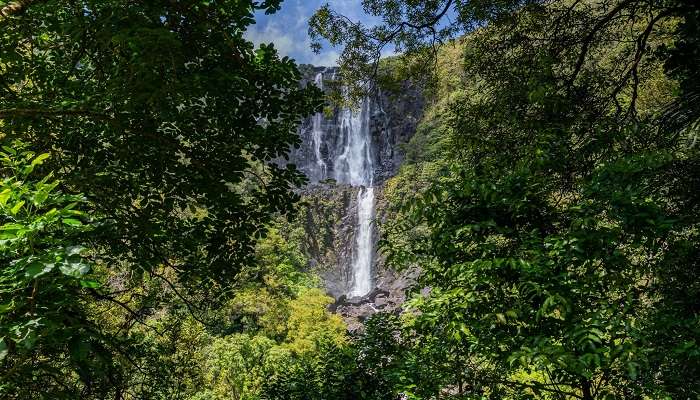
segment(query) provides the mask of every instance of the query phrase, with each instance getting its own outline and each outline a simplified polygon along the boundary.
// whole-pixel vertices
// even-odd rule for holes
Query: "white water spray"
[[[371,269],[373,256],[373,233],[372,220],[374,216],[374,187],[362,187],[358,193],[357,202],[357,212],[358,220],[356,234],[356,247],[353,256],[353,285],[348,297],[362,296],[370,292],[372,285]]]
[[[323,138],[323,113],[319,112],[314,115],[312,121],[312,136],[311,136],[316,165],[315,177],[318,181],[326,178],[326,173],[327,167],[321,153],[321,146]],[[319,72],[316,76],[314,81],[316,86],[323,91],[324,86],[323,81],[323,72]]]
[[[334,170],[336,182],[347,183],[353,186],[363,186],[367,187],[372,186],[374,169],[371,154],[371,142],[369,126],[370,103],[369,99],[365,99],[362,104],[360,110],[354,110],[346,108],[342,110],[340,115],[341,131],[344,136],[342,141],[338,143],[342,146],[342,151],[337,157],[334,162]]]
[[[371,271],[374,254],[373,241],[374,195],[373,181],[374,169],[372,158],[370,130],[370,101],[367,97],[362,104],[360,110],[343,109],[340,116],[341,130],[344,136],[341,143],[342,149],[339,155],[334,161],[334,173],[336,181],[360,187],[357,199],[357,220],[355,238],[355,247],[353,251],[352,266],[353,279],[349,297],[362,296],[368,294],[372,287]]]

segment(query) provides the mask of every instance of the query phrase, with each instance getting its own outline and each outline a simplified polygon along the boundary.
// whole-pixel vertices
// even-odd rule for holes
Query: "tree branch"
[[[647,49],[647,42],[657,22],[664,17],[671,15],[673,10],[669,9],[662,12],[652,18],[643,32],[638,37],[636,41],[636,47],[635,56],[631,66],[625,73],[618,83],[612,94],[613,98],[617,97],[624,87],[630,76],[632,76],[633,80],[632,90],[633,90],[627,115],[634,118],[636,114],[636,102],[638,95],[638,86],[639,84],[638,69],[643,56]]]
[[[143,316],[129,307],[126,303],[120,301],[113,297],[101,294],[96,290],[92,288],[88,290],[91,295],[95,298],[99,300],[104,300],[115,304],[123,309],[132,316],[132,320],[154,331],[159,335],[163,334],[155,327],[150,325],[143,320]]]
[[[568,85],[572,85],[582,68],[596,34],[619,13],[629,5],[635,1],[633,0],[625,0],[619,4],[601,19],[596,23],[584,40],[582,48],[574,68],[574,70],[568,81]]]
[[[107,114],[83,109],[55,110],[51,110],[31,108],[12,108],[10,109],[0,109],[0,118],[23,117],[32,117],[77,116],[84,116],[102,119],[113,119],[113,117]]]
[[[195,311],[198,307],[194,305],[179,292],[174,284],[169,280],[165,276],[158,273],[154,271],[150,271],[151,274],[165,282],[170,288],[173,292],[185,305],[193,319],[198,322],[205,326],[211,326],[211,324],[208,324],[200,318],[198,316]],[[167,260],[163,260],[166,265],[171,265]]]
[[[30,5],[36,2],[36,0],[19,0],[10,3],[1,8],[0,9],[0,21],[21,13],[27,9]]]
[[[452,5],[454,0],[448,0],[445,5],[442,11],[436,15],[432,17],[430,21],[424,23],[419,25],[414,24],[405,21],[401,22],[400,26],[407,26],[412,28],[416,30],[420,30],[428,28],[433,30],[433,33],[435,30],[434,25],[438,23],[447,13]]]

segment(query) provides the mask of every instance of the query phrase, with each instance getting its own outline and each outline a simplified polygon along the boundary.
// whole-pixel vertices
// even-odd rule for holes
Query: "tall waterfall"
[[[322,180],[326,178],[327,170],[327,166],[321,153],[321,146],[323,139],[323,119],[324,121],[323,113],[319,112],[314,115],[312,121],[312,129],[311,133],[312,145],[314,153],[315,162],[316,164],[313,170],[314,174],[311,178],[317,180]],[[322,90],[324,89],[323,78],[324,72],[319,72],[316,76],[314,80],[315,85]]]
[[[332,177],[337,183],[358,188],[355,206],[354,242],[347,243],[349,252],[344,254],[348,269],[343,268],[342,283],[336,286],[349,297],[363,296],[370,292],[373,286],[372,268],[375,257],[373,220],[375,216],[375,193],[374,186],[375,164],[380,165],[374,158],[377,152],[373,148],[371,132],[371,115],[374,104],[370,98],[365,98],[357,108],[338,108],[331,117],[320,113],[313,115],[310,121],[303,126],[304,145],[297,152],[294,160],[307,175],[313,185]],[[335,80],[336,69],[325,69],[321,71],[317,70],[313,79],[315,85],[323,91],[325,79]]]
[[[298,191],[305,201],[303,217],[295,220],[293,225],[304,230],[301,247],[309,262],[309,268],[319,275],[327,293],[336,299],[336,312],[352,319],[372,310],[390,308],[400,303],[411,276],[393,273],[377,254],[377,228],[374,221],[382,217],[380,198],[383,186],[398,170],[405,156],[399,144],[409,141],[423,115],[424,98],[418,86],[406,81],[399,90],[385,93],[378,90],[349,108],[337,106],[304,119],[299,126],[299,145],[291,146],[288,160],[280,160],[281,164],[293,165],[308,177],[308,185]],[[335,79],[339,68],[305,66],[299,70],[303,73],[300,86],[315,85],[327,94],[335,94],[332,90],[342,90],[342,82]],[[357,298],[351,302],[341,300],[353,297]],[[378,296],[368,296],[374,290]]]
[[[372,288],[372,282],[371,269],[374,252],[373,245],[373,233],[372,220],[374,216],[374,187],[361,188],[358,193],[357,206],[357,216],[358,220],[357,224],[355,250],[353,254],[353,285],[348,297],[362,296],[369,293]]]
[[[340,116],[340,131],[343,136],[342,140],[338,142],[339,150],[333,164],[334,176],[336,181],[360,187],[357,198],[357,219],[355,235],[355,247],[352,254],[352,286],[348,296],[353,297],[366,295],[372,289],[372,262],[374,257],[373,234],[372,222],[374,215],[374,190],[373,186],[374,168],[372,157],[370,125],[371,104],[369,99],[365,97],[359,110],[343,109]]]

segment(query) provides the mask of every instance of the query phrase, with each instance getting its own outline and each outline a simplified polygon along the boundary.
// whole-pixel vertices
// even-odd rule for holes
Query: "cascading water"
[[[357,221],[355,235],[355,247],[353,251],[352,268],[352,287],[348,294],[349,297],[362,296],[368,293],[372,287],[372,263],[374,255],[372,220],[374,216],[374,192],[373,183],[374,169],[372,157],[370,130],[370,99],[364,98],[359,112],[347,108],[342,110],[340,116],[341,132],[343,137],[339,144],[341,148],[334,162],[334,176],[336,181],[360,187],[357,198]]]
[[[314,178],[311,179],[322,180],[326,178],[327,165],[323,159],[321,152],[321,146],[323,139],[323,114],[320,112],[314,115],[312,121],[312,128],[311,137],[315,160]],[[324,72],[320,72],[316,76],[314,81],[316,86],[322,90],[324,89],[323,78]]]
[[[358,219],[356,235],[356,248],[353,257],[353,285],[348,297],[362,296],[368,293],[372,288],[372,283],[371,270],[373,255],[372,220],[374,216],[374,187],[364,187],[358,192],[357,207],[357,215]]]
[[[408,82],[399,91],[386,94],[379,90],[349,109],[335,106],[330,112],[319,113],[301,122],[299,132],[301,142],[290,149],[289,159],[279,161],[294,166],[308,177],[309,185],[298,192],[306,201],[304,217],[294,221],[294,226],[303,229],[302,248],[309,261],[309,268],[320,276],[327,293],[337,299],[332,308],[348,322],[349,329],[356,330],[364,317],[378,310],[395,310],[404,298],[404,290],[412,281],[414,271],[395,273],[385,266],[377,255],[377,231],[374,224],[382,204],[379,199],[383,183],[397,172],[405,156],[398,144],[408,142],[423,114],[423,97],[418,88]],[[315,85],[328,93],[342,83],[335,79],[338,68],[305,66],[302,70],[303,78],[299,85]]]
[[[315,114],[302,133],[305,139],[305,145],[298,154],[298,161],[312,183],[317,183],[332,177],[338,184],[344,184],[359,188],[356,200],[356,223],[354,227],[354,241],[351,252],[351,275],[344,278],[343,287],[349,297],[364,296],[372,290],[372,267],[374,259],[374,235],[372,222],[375,215],[374,178],[375,172],[370,124],[370,116],[372,112],[372,103],[369,98],[365,98],[358,109],[346,108],[338,109],[332,118],[327,117],[322,113]],[[335,69],[318,71],[314,78],[314,83],[319,89],[324,89],[324,79],[331,72],[331,79],[335,81]]]
[[[336,181],[354,186],[362,186],[367,187],[372,186],[374,170],[371,153],[371,141],[369,129],[369,100],[364,98],[359,111],[346,108],[341,111],[340,120],[341,133],[344,137],[337,143],[341,149],[334,161],[334,172]]]

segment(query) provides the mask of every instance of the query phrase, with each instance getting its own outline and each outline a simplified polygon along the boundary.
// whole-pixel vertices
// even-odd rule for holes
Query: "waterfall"
[[[372,279],[371,272],[374,255],[372,220],[374,216],[374,190],[373,185],[374,169],[372,157],[370,122],[371,105],[369,98],[364,98],[360,110],[354,110],[347,108],[341,110],[340,119],[340,126],[343,137],[339,144],[340,150],[333,164],[335,181],[360,187],[357,198],[357,220],[355,234],[355,247],[352,254],[352,287],[348,294],[351,297],[362,296],[368,293],[372,287]]]
[[[359,112],[348,108],[342,109],[340,118],[341,132],[344,137],[338,144],[343,149],[334,161],[334,170],[336,182],[347,183],[353,186],[362,186],[367,187],[372,186],[374,170],[371,153],[371,141],[369,125],[370,103],[369,99],[364,99]]]
[[[322,112],[314,114],[312,121],[312,128],[311,137],[315,160],[315,168],[312,179],[319,181],[325,179],[327,167],[321,153],[321,146],[323,138],[323,123],[324,117]],[[322,90],[324,89],[323,78],[324,71],[317,73],[314,81],[315,85]]]
[[[348,297],[362,296],[368,293],[372,288],[371,266],[372,266],[373,255],[372,220],[374,216],[374,187],[362,187],[358,193],[357,202],[357,215],[358,219],[356,233],[356,247],[353,256],[353,285]]]
[[[291,147],[289,157],[280,160],[280,164],[293,165],[308,178],[309,185],[298,191],[308,201],[306,218],[297,222],[304,230],[303,249],[309,260],[309,267],[318,273],[328,294],[339,300],[343,297],[364,297],[377,288],[393,290],[404,285],[403,281],[394,287],[394,277],[374,269],[382,263],[377,254],[377,230],[375,223],[381,204],[379,197],[382,183],[396,173],[404,157],[397,144],[408,141],[415,131],[416,125],[422,116],[424,100],[421,92],[412,85],[406,85],[397,97],[377,91],[349,107],[330,103],[332,110],[312,115],[302,121],[298,131],[300,143]],[[303,67],[302,86],[315,85],[327,95],[348,96],[348,91],[337,78],[338,67]],[[361,301],[352,301],[345,304],[368,304],[369,298]]]
[[[347,260],[351,271],[342,277],[342,282],[338,287],[349,297],[363,296],[369,293],[373,287],[372,268],[375,257],[373,220],[375,216],[375,195],[374,186],[375,164],[370,124],[372,111],[372,101],[365,97],[358,108],[343,107],[336,110],[331,118],[321,112],[314,114],[300,133],[304,140],[304,147],[293,155],[293,159],[307,175],[310,181],[315,184],[332,177],[338,183],[358,188],[355,211],[354,241],[346,244],[352,247],[350,260]],[[313,80],[315,85],[323,91],[325,87],[325,79],[335,80],[336,69],[317,70]]]

